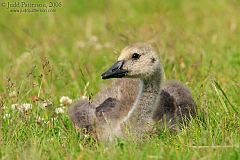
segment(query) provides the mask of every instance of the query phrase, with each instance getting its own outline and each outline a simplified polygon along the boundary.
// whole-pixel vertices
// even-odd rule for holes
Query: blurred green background
[[[190,87],[197,102],[199,114],[197,120],[193,122],[193,127],[177,135],[163,135],[145,144],[129,144],[132,154],[126,151],[130,148],[116,147],[111,151],[90,146],[86,148],[86,155],[82,154],[81,142],[65,114],[63,122],[70,126],[67,131],[61,127],[56,133],[62,132],[68,135],[64,147],[59,141],[59,146],[52,143],[63,139],[62,135],[58,134],[50,145],[54,150],[42,145],[52,138],[52,132],[48,134],[41,132],[40,137],[36,136],[37,131],[36,126],[30,129],[23,125],[20,133],[27,131],[31,134],[28,142],[22,134],[12,139],[12,134],[3,124],[0,143],[4,148],[0,154],[2,158],[10,156],[22,159],[24,152],[20,144],[27,143],[29,147],[27,151],[42,158],[44,154],[49,153],[50,158],[55,159],[87,158],[100,159],[111,159],[115,156],[119,159],[133,159],[137,157],[145,159],[154,159],[154,156],[149,158],[148,154],[151,150],[157,159],[197,159],[201,157],[207,159],[211,158],[222,159],[228,158],[239,159],[239,147],[204,149],[184,148],[190,145],[209,145],[232,146],[239,145],[239,112],[240,78],[240,0],[202,0],[198,1],[186,0],[133,0],[129,1],[107,0],[60,0],[62,6],[52,13],[12,13],[6,8],[0,7],[0,81],[1,107],[8,106],[15,103],[31,102],[31,97],[37,95],[45,99],[50,99],[57,104],[60,96],[65,95],[75,99],[82,95],[87,82],[90,82],[87,91],[88,96],[94,95],[104,83],[110,82],[101,80],[100,74],[113,63],[123,47],[134,42],[149,42],[158,50],[165,69],[166,79],[176,79],[180,80]],[[13,91],[18,91],[18,97],[13,99],[7,95]],[[30,118],[26,120],[31,124],[35,122]],[[15,146],[16,151],[11,151],[11,146]],[[18,128],[17,124],[12,124],[14,129]],[[10,1],[0,0],[1,3]],[[35,151],[33,147],[41,149]],[[2,109],[3,116],[6,110]],[[70,146],[76,146],[76,150]],[[127,142],[122,144],[128,146]]]

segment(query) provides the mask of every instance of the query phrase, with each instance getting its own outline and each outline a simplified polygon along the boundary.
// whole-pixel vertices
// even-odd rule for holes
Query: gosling
[[[130,134],[137,138],[141,138],[146,133],[154,131],[156,127],[156,124],[167,123],[170,129],[176,129],[177,124],[185,122],[196,115],[196,106],[191,94],[187,87],[177,81],[169,81],[163,82],[163,75],[164,71],[157,53],[151,45],[144,43],[135,43],[123,49],[116,63],[101,75],[103,79],[118,78],[111,84],[101,89],[101,90],[96,96],[92,104],[87,101],[79,100],[70,107],[69,112],[70,118],[76,127],[87,130],[89,133],[93,133],[100,141],[111,141],[115,137],[123,137]]]

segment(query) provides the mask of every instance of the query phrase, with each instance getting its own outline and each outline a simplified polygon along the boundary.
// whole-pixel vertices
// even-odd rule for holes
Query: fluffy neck
[[[127,123],[132,127],[139,132],[139,130],[144,131],[149,130],[149,122],[151,125],[153,113],[155,110],[157,102],[158,104],[161,88],[161,83],[162,71],[160,67],[153,75],[147,78],[141,80],[142,82],[137,98],[128,116]],[[139,128],[139,129],[136,128],[140,127]]]

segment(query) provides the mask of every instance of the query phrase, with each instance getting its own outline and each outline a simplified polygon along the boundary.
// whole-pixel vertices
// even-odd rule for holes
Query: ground
[[[6,8],[0,7],[0,97],[0,159],[139,159],[240,159],[240,98],[240,74],[240,0],[206,0],[196,1],[186,0],[182,1],[178,0],[167,1],[145,0],[120,1],[114,0],[89,1],[84,0],[60,0],[62,6],[52,13],[12,13]],[[94,97],[101,86],[111,82],[102,80],[100,74],[115,62],[120,51],[125,45],[140,41],[149,42],[157,49],[164,65],[166,79],[177,79],[186,84],[191,90],[197,105],[198,116],[193,120],[177,134],[172,134],[167,131],[163,131],[158,135],[139,142],[134,142],[130,140],[120,140],[112,144],[98,144],[91,138],[82,134],[75,130],[66,113],[68,105],[64,106],[59,100],[62,96],[67,96],[74,100],[82,96]]]

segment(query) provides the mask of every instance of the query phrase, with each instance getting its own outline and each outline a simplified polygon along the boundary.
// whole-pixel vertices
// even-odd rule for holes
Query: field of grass
[[[0,7],[0,159],[7,159],[135,159],[240,159],[240,22],[240,0],[204,0],[198,1],[186,0],[182,1],[178,0],[134,0],[130,1],[104,0],[99,1],[95,0],[60,0],[63,6],[54,13],[11,13],[5,8]],[[66,113],[55,114],[55,108],[61,107],[59,100],[61,96],[68,96],[74,100],[83,95],[94,96],[101,86],[110,82],[101,80],[100,74],[115,61],[121,49],[126,45],[138,41],[150,42],[157,48],[164,66],[166,79],[178,79],[187,85],[191,90],[196,101],[198,114],[196,118],[191,121],[190,125],[177,134],[170,134],[164,131],[157,136],[136,143],[129,140],[120,140],[112,144],[98,144],[92,138],[82,135],[75,130]],[[30,103],[32,108],[25,112],[12,108],[13,104],[22,104]],[[44,101],[53,102],[53,106],[42,107]]]

